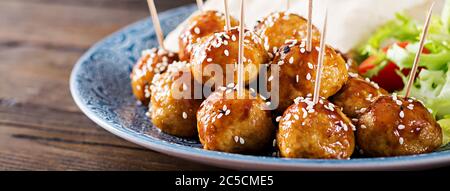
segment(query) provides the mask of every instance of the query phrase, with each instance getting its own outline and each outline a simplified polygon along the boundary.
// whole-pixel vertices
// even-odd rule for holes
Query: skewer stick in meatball
[[[203,11],[203,0],[196,0],[197,6],[200,11]]]
[[[245,81],[244,77],[245,77],[243,73],[244,73],[243,59],[244,57],[244,42],[243,44],[244,36],[244,32],[245,34],[244,27],[244,11],[245,5],[244,0],[241,0],[240,11],[240,16],[239,35],[239,47],[238,52],[239,50],[238,61],[238,96],[241,97],[243,92],[244,86],[244,81]]]
[[[279,96],[280,104],[277,110],[279,114],[285,111],[284,110],[292,104],[294,99],[298,97],[305,97],[312,92],[321,94],[314,99],[317,101],[317,97],[323,97],[326,99],[338,92],[348,79],[348,73],[345,61],[342,56],[331,47],[325,45],[324,40],[313,40],[314,49],[310,52],[305,50],[306,45],[305,41],[299,42],[296,40],[292,40],[283,45],[277,53],[273,63],[280,66],[280,84],[283,84],[283,88],[278,89],[280,93]],[[324,54],[323,62],[318,61],[318,58],[321,59],[318,55],[320,50],[318,46],[323,46]],[[316,83],[319,76],[320,78],[320,82]],[[321,74],[316,76],[317,71]],[[322,68],[321,70],[316,70],[318,68]],[[323,65],[319,66],[321,62]]]
[[[239,34],[244,34],[244,60],[243,58],[244,66],[245,84],[249,84],[257,79],[259,72],[261,66],[269,62],[269,57],[267,53],[264,49],[260,39],[254,32],[245,29],[240,33],[239,28],[234,27],[228,31],[219,32],[212,35],[207,38],[200,43],[195,50],[191,58],[192,70],[195,79],[207,87],[212,87],[217,88],[231,83],[238,84],[238,74]]]
[[[355,140],[353,130],[355,128],[348,118],[342,113],[340,109],[336,107],[325,99],[317,96],[321,93],[318,90],[320,86],[321,71],[324,60],[326,27],[325,25],[322,32],[321,44],[319,56],[319,63],[317,69],[316,89],[313,98],[309,96],[305,98],[301,97],[295,99],[294,104],[287,109],[281,119],[277,135],[277,141],[281,156],[291,158],[307,158],[330,159],[348,159],[352,155],[355,145]],[[324,25],[327,23],[327,17],[326,15]]]
[[[317,104],[319,100],[320,92],[320,88],[322,72],[324,59],[325,47],[325,43],[327,24],[328,16],[327,11],[329,10],[326,10],[325,13],[326,14],[325,16],[322,34],[321,37],[320,45],[320,49],[318,63],[317,67],[315,84],[314,89],[314,95],[313,100],[314,104]]]
[[[226,31],[229,31],[231,27],[230,18],[229,10],[228,5],[228,0],[224,0],[224,5],[225,19],[226,23],[225,28]]]
[[[313,4],[313,0],[308,0],[308,15],[307,32],[307,40],[306,51],[311,52],[312,48],[312,37],[313,29],[312,20]]]
[[[143,51],[138,61],[133,68],[132,72],[130,75],[132,91],[135,96],[142,104],[147,105],[149,104],[151,94],[150,91],[150,85],[155,74],[161,73],[165,71],[168,65],[175,61],[178,61],[178,55],[165,49],[163,41],[163,32],[162,32],[157,13],[153,0],[148,0],[148,5],[151,13],[152,19],[160,47],[161,48],[155,48],[148,50]]]
[[[280,69],[280,82],[283,86],[283,88],[279,88],[279,95],[280,105],[277,110],[281,113],[290,105],[292,104],[294,99],[298,97],[305,97],[314,91],[314,82],[316,77],[315,72],[317,67],[318,61],[319,48],[315,48],[310,52],[305,51],[305,42],[301,42],[292,41],[282,46],[282,47],[275,58],[273,64],[279,65]],[[326,59],[324,60],[321,79],[320,96],[327,98],[337,93],[346,82],[348,78],[348,73],[345,62],[341,55],[336,52],[332,47],[326,45],[325,54]],[[313,47],[319,47],[319,41],[316,39],[313,43]]]
[[[358,121],[357,139],[358,145],[363,153],[369,156],[381,157],[418,154],[430,152],[440,147],[442,143],[442,132],[441,128],[432,115],[421,102],[409,97],[410,86],[414,80],[420,55],[423,48],[429,25],[433,6],[431,6],[420,42],[420,47],[415,59],[408,84],[406,95],[405,97],[399,97],[395,94],[391,96],[381,96],[362,114]]]
[[[270,145],[275,128],[272,122],[271,113],[268,109],[265,102],[258,96],[251,94],[240,85],[237,87],[233,85],[225,88],[220,88],[210,95],[201,105],[197,115],[197,126],[200,141],[205,149],[226,152],[235,153],[254,154],[263,150]],[[244,30],[241,24],[239,44],[240,49],[238,55],[239,65],[243,66],[243,56],[244,50],[242,45],[244,44],[243,39]],[[241,0],[241,22],[243,23],[244,0]],[[243,74],[240,73],[241,84],[243,79]]]
[[[147,0],[147,1],[151,15],[151,16],[154,26],[156,33],[157,38],[159,43],[159,45],[163,50],[167,50],[164,45],[164,38],[163,34],[159,20],[158,15],[154,2],[154,0]]]
[[[290,8],[290,0],[286,0],[286,10],[287,12]]]
[[[414,61],[414,62],[407,85],[406,86],[406,92],[405,97],[409,97],[411,90],[411,88],[415,79],[418,68],[419,63],[421,54],[423,50],[425,41],[427,35],[429,30],[429,26],[433,9],[434,5],[434,3],[433,3],[430,8],[429,13],[427,16],[426,23],[425,23],[423,31],[420,42],[419,50],[416,54]]]

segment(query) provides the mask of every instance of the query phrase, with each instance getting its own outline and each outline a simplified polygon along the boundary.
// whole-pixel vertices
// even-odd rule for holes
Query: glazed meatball
[[[150,100],[150,85],[155,74],[158,74],[164,72],[169,64],[173,62],[178,60],[178,55],[174,53],[167,52],[161,49],[152,48],[154,49],[143,51],[141,57],[133,68],[131,75],[130,73],[132,91],[136,98],[143,104],[147,106]]]
[[[200,43],[198,47],[194,51],[191,60],[193,76],[198,82],[202,82],[204,85],[211,86],[215,85],[224,86],[233,82],[237,85],[237,67],[239,48],[239,28],[232,28],[232,29],[212,35]],[[261,64],[266,64],[269,62],[269,58],[261,43],[261,39],[257,35],[250,31],[246,30],[244,36],[244,69],[245,83],[247,84],[257,78]],[[222,71],[222,74],[216,75],[215,74],[211,75],[206,74],[208,70],[213,68],[218,65]],[[227,74],[229,78],[231,82],[227,82]]]
[[[277,12],[271,14],[262,20],[255,26],[255,30],[258,35],[263,39],[264,45],[265,50],[269,52],[273,55],[277,53],[280,47],[285,44],[286,40],[290,40],[295,39],[299,41],[307,37],[307,20],[304,18],[296,14],[283,12]],[[313,32],[312,37],[318,40],[320,39],[320,32],[313,25]]]
[[[415,100],[398,97],[394,94],[393,96],[380,96],[361,116],[358,123],[357,136],[357,143],[363,154],[370,156],[379,157],[419,154],[430,152],[441,146],[443,136],[439,125],[427,109],[419,102]]]
[[[191,137],[197,135],[196,126],[196,112],[202,101],[201,99],[194,99],[194,80],[192,79],[189,64],[182,62],[175,62],[169,66],[167,72],[155,75],[151,87],[151,100],[149,113],[153,124],[163,132],[180,137]]]
[[[318,48],[315,48],[310,52],[305,51],[305,41],[299,42],[293,40],[282,46],[275,58],[273,64],[277,64],[280,66],[279,83],[282,88],[279,88],[279,97],[280,103],[278,108],[278,112],[281,113],[292,104],[294,99],[298,97],[305,97],[314,92],[314,88],[318,61]],[[321,79],[320,96],[327,98],[338,92],[348,79],[348,74],[345,61],[333,48],[328,46],[326,47]],[[319,46],[319,41],[313,41],[313,47]]]
[[[254,154],[268,148],[273,139],[275,128],[272,122],[270,111],[266,110],[264,101],[258,97],[253,96],[248,94],[248,90],[244,93],[247,97],[243,99],[237,99],[237,92],[231,88],[224,90],[219,90],[210,95],[202,104],[197,114],[197,126],[200,140],[204,149],[218,151],[233,153]]]
[[[337,159],[349,159],[355,148],[354,127],[348,118],[336,107],[329,101],[322,99],[316,104],[314,104],[311,97],[306,98],[297,98],[294,104],[287,109],[281,119],[278,131],[276,138],[280,153],[282,157],[293,158]]]
[[[200,39],[208,36],[217,32],[223,31],[225,26],[225,15],[216,11],[209,10],[207,11],[203,11],[195,15],[187,21],[187,25],[183,30],[179,38],[179,50],[180,60],[185,61],[189,61],[193,50],[196,45]],[[230,22],[231,26],[238,26],[239,22],[234,18],[230,17]]]
[[[388,95],[388,92],[381,88],[375,83],[367,79],[363,79],[355,73],[349,73],[350,76],[347,82],[337,94],[332,97],[332,102],[343,109],[344,114],[351,118],[356,118],[368,108],[379,96],[384,95]]]

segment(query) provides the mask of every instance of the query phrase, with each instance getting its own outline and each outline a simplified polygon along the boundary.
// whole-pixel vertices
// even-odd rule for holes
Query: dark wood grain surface
[[[145,0],[0,0],[0,170],[210,170],[215,168],[172,157],[146,149],[123,140],[107,132],[88,119],[75,105],[69,92],[69,81],[70,73],[75,62],[91,45],[105,36],[131,23],[148,15],[147,6]],[[155,0],[160,11],[195,2],[194,0]]]

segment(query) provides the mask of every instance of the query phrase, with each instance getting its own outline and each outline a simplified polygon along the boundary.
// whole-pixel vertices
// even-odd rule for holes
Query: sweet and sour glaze
[[[270,111],[266,110],[265,103],[261,98],[250,95],[247,90],[243,93],[248,97],[241,99],[237,99],[237,91],[233,88],[227,88],[216,91],[203,102],[197,114],[197,124],[199,137],[204,149],[233,153],[255,154],[268,148],[270,144],[275,131],[275,128],[272,122]]]
[[[255,80],[259,74],[260,65],[270,63],[280,66],[279,97],[280,104],[276,113],[285,113],[275,120],[279,122],[278,131],[274,125],[271,111],[267,110],[267,104],[254,90],[252,95],[246,90],[244,94],[247,98],[237,98],[236,84],[239,41],[239,29],[235,28],[225,31],[225,16],[217,11],[202,11],[190,18],[179,39],[179,55],[156,49],[145,51],[133,70],[131,75],[133,94],[144,104],[150,103],[149,115],[154,125],[163,132],[180,137],[192,137],[198,135],[204,149],[231,153],[258,154],[268,148],[275,136],[281,158],[350,159],[357,143],[361,152],[368,156],[393,156],[426,153],[436,149],[442,144],[442,134],[441,129],[430,113],[421,103],[414,100],[392,96],[369,80],[363,80],[358,75],[350,73],[346,61],[338,51],[326,46],[318,103],[314,104],[311,97],[314,90],[319,50],[319,42],[320,32],[313,26],[312,52],[306,51],[307,20],[298,15],[284,12],[273,13],[257,24],[254,32],[246,30],[244,42],[244,72],[246,85]],[[207,86],[228,86],[219,88],[204,101],[194,98],[194,86],[200,83]],[[223,73],[220,80],[204,69],[212,65],[219,66]],[[233,86],[230,88],[226,72],[231,68]],[[231,18],[231,25],[236,27],[239,23],[236,19]],[[357,125],[357,129],[345,114],[353,118]],[[330,96],[335,105],[327,100]],[[186,62],[174,62],[180,59]]]
[[[154,48],[152,49],[143,51],[141,56],[138,61],[134,66],[131,74],[130,75],[132,91],[135,96],[142,104],[147,106],[150,101],[150,86],[153,78],[155,74],[159,74],[167,70],[168,65],[175,61],[178,61],[178,55],[175,53],[168,52],[161,49]]]
[[[189,19],[186,26],[181,33],[179,37],[179,50],[180,60],[189,62],[194,48],[201,39],[217,32],[223,31],[225,27],[225,15],[219,12],[210,10],[200,12]],[[231,26],[238,26],[239,22],[231,16],[230,21]]]
[[[440,147],[442,143],[442,135],[441,128],[428,110],[424,107],[422,103],[410,98],[406,98],[398,97],[394,94],[393,96],[381,96],[362,114],[357,125],[357,143],[364,155],[379,157],[407,155],[418,154],[430,152]]]
[[[218,32],[203,40],[194,51],[191,60],[191,65],[194,78],[205,85],[210,86],[214,85],[224,86],[232,82],[237,83],[237,67],[239,48],[239,28],[233,28],[228,31]],[[260,68],[262,64],[268,64],[269,58],[267,53],[262,46],[261,39],[251,31],[245,30],[243,46],[244,46],[244,69],[245,83],[247,84],[257,78]],[[208,69],[215,69],[215,66],[219,66],[222,71],[222,76],[213,74],[209,74]],[[229,76],[233,81],[227,83],[227,71]]]
[[[301,41],[293,40],[282,46],[276,55],[272,64],[276,64],[280,66],[280,75],[279,84],[283,86],[279,90],[279,95],[280,104],[277,111],[281,113],[292,104],[294,99],[298,97],[304,97],[314,92],[314,87],[318,62],[319,46],[319,41],[313,41],[313,48],[311,52],[306,52],[306,41]],[[348,78],[348,74],[346,64],[341,55],[337,53],[332,47],[327,46],[325,52],[324,61],[321,78],[320,96],[327,98],[333,95],[340,90]]]
[[[330,102],[321,98],[318,103],[314,104],[311,97],[305,98],[301,97],[296,99],[294,104],[287,109],[281,118],[276,139],[281,157],[296,158],[338,159],[349,159],[355,149],[354,126],[350,121],[340,110],[340,108],[336,107]]]
[[[194,81],[191,76],[189,64],[185,62],[176,62],[169,66],[167,72],[155,75],[151,88],[151,102],[149,111],[150,113],[150,117],[154,125],[163,132],[173,135],[183,137],[192,137],[197,135],[196,124],[197,122],[196,117],[196,113],[202,101],[201,99],[194,99]]]
[[[276,54],[281,46],[285,44],[286,40],[296,40],[300,41],[307,37],[307,20],[304,18],[296,14],[284,12],[275,12],[266,17],[260,21],[258,23],[255,27],[255,31],[263,40],[265,50],[269,52],[272,56]],[[312,35],[313,39],[320,40],[320,32],[313,25],[313,31]]]
[[[331,98],[332,102],[338,106],[343,108],[343,113],[352,118],[356,118],[366,110],[379,96],[384,95],[388,95],[387,91],[381,88],[375,83],[371,81],[367,78],[363,79],[358,75],[354,73],[349,73],[350,76],[348,80],[339,92]]]

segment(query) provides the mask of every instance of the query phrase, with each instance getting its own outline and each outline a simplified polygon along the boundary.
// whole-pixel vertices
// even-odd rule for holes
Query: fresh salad
[[[387,23],[376,31],[362,46],[358,48],[355,60],[361,63],[358,67],[358,72],[362,75],[376,82],[382,87],[390,92],[397,92],[401,95],[405,90],[405,86],[415,55],[419,48],[419,42],[423,24],[416,21],[403,13],[398,13],[395,19]],[[411,91],[411,96],[423,101],[426,106],[430,109],[443,129],[444,139],[444,145],[450,142],[450,33],[450,0],[447,0],[444,7],[441,17],[434,16],[431,21],[430,28],[422,55],[419,64],[420,70]]]

